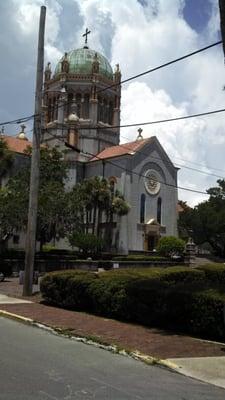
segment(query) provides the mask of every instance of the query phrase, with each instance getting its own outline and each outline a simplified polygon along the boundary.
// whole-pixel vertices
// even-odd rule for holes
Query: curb
[[[117,354],[132,358],[139,361],[143,362],[148,365],[158,365],[159,367],[163,367],[173,371],[174,372],[179,372],[179,368],[176,364],[169,361],[151,356],[146,355],[136,350],[134,351],[130,351],[123,349],[116,345],[104,344],[96,338],[88,336],[77,336],[68,332],[68,331],[56,327],[52,327],[45,324],[40,323],[30,318],[24,317],[4,310],[0,310],[0,316],[20,322],[28,325],[33,326],[51,333],[58,336],[71,339],[77,342],[81,342],[85,344],[94,346],[111,352]]]

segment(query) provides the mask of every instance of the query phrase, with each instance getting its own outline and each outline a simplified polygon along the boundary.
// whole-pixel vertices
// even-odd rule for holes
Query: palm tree
[[[105,241],[107,249],[108,250],[112,249],[111,248],[113,237],[113,216],[116,215],[117,217],[121,217],[127,215],[130,209],[130,206],[126,201],[123,195],[117,190],[115,192],[111,191],[110,205],[107,211],[107,228],[105,232]]]
[[[70,195],[70,208],[77,217],[77,221],[80,221],[80,226],[77,222],[71,231],[79,231],[85,234],[89,234],[90,223],[92,228],[90,232],[101,240],[102,235],[102,220],[105,215],[105,240],[107,249],[111,249],[113,234],[113,216],[116,215],[120,217],[127,214],[129,211],[130,207],[125,200],[121,193],[117,191],[114,194],[108,180],[97,176],[84,180],[83,182],[76,185]]]
[[[0,182],[1,184],[1,180],[7,173],[12,164],[13,160],[13,156],[8,147],[7,144],[3,138],[0,138]]]

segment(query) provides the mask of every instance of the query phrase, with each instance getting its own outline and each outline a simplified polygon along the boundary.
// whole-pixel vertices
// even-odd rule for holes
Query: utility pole
[[[225,55],[225,0],[219,0],[220,19],[221,34],[223,43],[224,57]]]
[[[36,235],[37,219],[38,197],[40,166],[40,140],[42,124],[41,125],[42,119],[41,115],[42,109],[42,89],[43,83],[44,61],[44,37],[45,27],[46,7],[42,5],[40,12],[39,29],[38,48],[36,80],[35,103],[35,112],[33,128],[33,132],[32,155],[31,162],[30,185],[29,200],[28,221],[26,237],[25,260],[25,267],[23,291],[23,296],[32,296],[32,291],[33,281],[34,263],[36,247]]]

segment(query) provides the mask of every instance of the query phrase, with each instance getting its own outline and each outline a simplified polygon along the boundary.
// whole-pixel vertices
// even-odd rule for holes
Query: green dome
[[[78,73],[85,74],[90,74],[92,71],[92,64],[94,60],[95,54],[97,54],[97,59],[99,62],[99,72],[103,75],[110,79],[113,79],[113,71],[111,66],[108,61],[104,56],[97,52],[88,48],[81,48],[79,49],[73,50],[67,53],[67,58],[69,62],[69,73],[80,74]],[[61,72],[61,62],[64,58],[63,56],[57,64],[55,70],[55,76]]]

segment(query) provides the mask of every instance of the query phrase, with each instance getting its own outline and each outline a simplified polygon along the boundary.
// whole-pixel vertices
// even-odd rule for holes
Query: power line
[[[186,116],[170,118],[161,120],[158,120],[146,122],[133,123],[131,124],[119,125],[115,126],[115,125],[112,126],[98,127],[93,128],[98,130],[103,129],[108,129],[123,128],[139,126],[150,125],[156,124],[165,123],[183,120],[199,117],[201,117],[215,114],[225,112],[225,108],[221,109],[205,112],[194,114],[186,115]],[[81,128],[84,129],[92,129],[90,128]]]
[[[115,125],[100,127],[98,126],[82,127],[83,130],[98,129],[96,130],[108,129],[123,128],[141,126],[157,124],[164,123],[173,122],[183,120],[200,117],[212,115],[220,113],[225,112],[225,108],[221,109],[220,109],[194,114],[192,114],[184,116],[165,119],[146,122],[141,122],[129,124],[121,125]],[[6,125],[12,123],[18,123],[25,122],[35,117],[35,115],[31,115],[33,116],[28,117],[25,119],[19,119],[17,120],[0,123],[0,127],[2,125]],[[63,124],[57,124],[63,126],[65,125]]]
[[[58,136],[52,134],[51,132],[47,131],[52,137],[62,142],[67,147],[72,149],[72,150],[85,155],[91,156],[96,158],[100,161],[107,163],[132,174],[141,177],[146,178],[146,176],[144,175],[128,169],[117,164],[112,162],[113,161],[106,160],[101,158],[96,155],[89,152],[86,152],[77,148],[76,147],[71,145],[62,138]],[[167,183],[162,181],[157,181],[160,183],[166,186],[172,187],[173,188],[187,191],[200,194],[208,195],[208,193],[206,192],[201,191],[188,188]]]
[[[220,110],[215,110],[203,113],[194,114],[181,117],[177,117],[169,119],[146,122],[143,122],[132,124],[114,126],[96,127],[91,127],[87,128],[85,127],[81,128],[84,130],[95,129],[101,130],[99,129],[110,129],[128,127],[132,127],[146,125],[164,123],[169,122],[173,122],[179,120],[194,118],[196,117],[212,115],[217,113],[221,113],[225,111],[225,109],[218,109]],[[29,117],[24,117],[24,119],[19,119],[2,123],[0,123],[0,126],[5,125],[11,123],[19,123],[26,122],[36,116],[34,115],[33,115]],[[214,176],[219,178],[223,178],[223,177],[203,171],[198,170],[184,165],[180,165],[181,167],[189,169],[198,172],[208,175]],[[195,163],[191,161],[182,159],[179,159],[182,161],[189,162],[193,164],[200,165],[199,163]],[[225,172],[224,170],[212,167],[207,167],[210,169],[219,170],[217,171]],[[130,140],[126,137],[121,135],[121,137],[125,138],[126,140]],[[59,124],[63,127],[64,127],[64,124]],[[13,135],[9,135],[12,136],[16,136],[17,134]],[[119,145],[125,147],[123,146],[125,145],[121,144]],[[178,163],[175,164],[179,165]]]
[[[171,158],[173,158],[181,161],[190,163],[191,164],[207,168],[212,170],[219,171],[225,173],[225,170],[218,168],[213,167],[211,166],[205,165],[192,161],[184,159],[183,159],[176,157],[171,156]]]
[[[87,130],[94,129],[101,130],[110,129],[110,130],[118,128],[123,128],[141,126],[158,124],[172,122],[194,118],[207,116],[225,112],[225,108],[221,109],[219,109],[206,112],[205,112],[178,117],[171,118],[160,120],[151,121],[134,123],[121,125],[114,125],[98,126],[82,127],[82,130]],[[63,122],[62,124],[57,124],[63,126],[64,126]]]
[[[120,86],[122,84],[145,75],[151,73],[168,66],[192,56],[216,46],[223,43],[223,41],[221,40],[205,47],[201,48],[197,50],[175,59],[163,64],[143,72],[121,81],[121,82],[113,84],[105,88],[101,89],[98,90],[97,93],[102,92],[106,90],[116,86]]]
[[[117,83],[115,83],[104,88],[97,90],[96,93],[102,92],[107,90],[113,87],[118,86],[124,83],[128,82],[137,78],[156,71],[157,70],[161,69],[175,63],[180,61],[197,54],[201,52],[205,51],[222,43],[222,41],[219,41],[212,44],[202,48],[178,58],[148,70],[136,75],[130,77]],[[70,104],[70,102],[67,102],[62,105],[59,107],[63,107],[66,105]],[[51,108],[54,109],[53,105]]]
[[[180,167],[200,173],[218,178],[224,179],[224,177],[204,171],[184,165],[180,165],[177,163],[175,164],[179,167]],[[151,155],[150,157],[156,160],[162,160],[166,163],[171,165],[171,161],[166,159],[165,157],[161,158]],[[126,144],[120,144],[119,146],[131,151],[135,151],[131,148],[129,148],[129,142],[128,144],[124,143]],[[142,154],[147,157],[149,157],[149,154],[147,154],[141,150],[136,149],[135,152],[141,154]],[[127,139],[129,140],[130,139],[126,138]],[[149,139],[147,138],[146,138],[144,139]]]
[[[35,114],[31,115],[27,117],[24,117],[13,120],[2,122],[0,122],[0,126],[2,126],[12,124],[17,124],[26,122],[34,118],[35,116]]]
[[[146,178],[146,176],[144,175],[128,169],[119,165],[108,160],[103,159],[89,152],[84,152],[84,151],[79,149],[74,146],[73,146],[66,142],[64,142],[65,146],[69,148],[70,148],[76,152],[81,153],[92,156],[105,163],[111,164],[112,165],[127,172],[140,177]],[[157,180],[159,183],[173,188],[183,190],[200,194],[209,195],[207,192],[205,192],[188,188],[171,184],[161,181]]]
[[[112,87],[117,86],[137,78],[155,71],[168,66],[172,64],[180,61],[192,56],[209,49],[218,45],[222,43],[222,41],[219,41],[214,43],[203,48],[202,48],[178,58],[156,67],[143,72],[121,81],[120,83],[117,83],[109,86],[103,89],[99,89],[96,93],[101,92],[106,90]],[[19,118],[18,119],[2,122],[0,122],[0,126],[4,125],[22,123],[22,122],[26,122],[31,119],[35,117],[35,115],[31,115],[31,116]],[[112,128],[122,127],[137,126],[137,125],[132,124],[134,125],[114,126]],[[71,103],[68,102],[59,107],[63,107],[66,105]],[[161,123],[164,122],[170,122],[166,120],[165,121],[161,121]],[[145,125],[150,123],[142,123],[142,125]],[[174,121],[178,119],[176,119],[171,119],[171,121]],[[151,122],[152,124],[155,123],[160,123],[156,121],[157,122]],[[204,115],[208,115],[205,113],[201,114]],[[188,117],[191,118],[191,116]]]
[[[188,166],[184,164],[179,164],[175,162],[175,164],[179,167],[190,170],[196,172],[206,175],[222,179],[225,179],[224,176],[218,175],[205,171],[195,168]],[[164,158],[160,158],[153,155],[151,155],[151,158],[155,160],[162,160],[166,163],[168,164],[172,163],[171,161]],[[133,148],[129,147],[129,143],[124,143],[126,144],[120,144],[119,146],[131,151],[134,151]],[[149,157],[149,154],[147,154],[141,150],[136,149],[135,152],[141,154],[142,154],[147,157]],[[60,137],[52,135],[48,130],[48,132],[52,137],[56,138],[60,139],[58,138]],[[122,137],[128,140],[130,139],[124,136],[120,136]],[[151,137],[148,137],[144,139],[147,139]],[[180,159],[182,160],[180,161],[186,161],[184,160]],[[195,163],[198,165],[201,165],[199,164]],[[225,171],[221,170],[221,171],[225,172]],[[210,169],[215,169],[213,168],[212,168]]]

